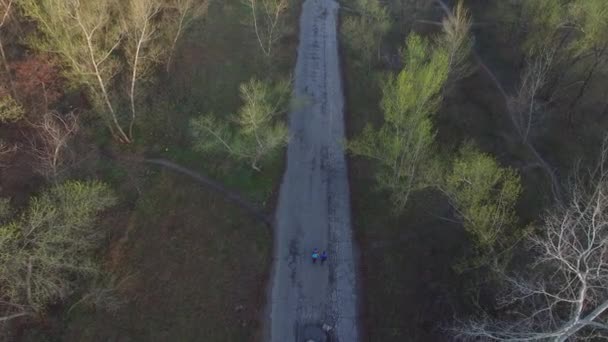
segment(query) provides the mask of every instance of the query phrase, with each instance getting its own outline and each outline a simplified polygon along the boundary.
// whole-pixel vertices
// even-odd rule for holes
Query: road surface
[[[343,145],[344,139],[343,96],[338,55],[337,28],[338,4],[332,0],[305,0],[300,21],[300,41],[295,75],[294,104],[289,120],[291,139],[288,146],[287,167],[281,188],[276,218],[275,251],[267,324],[268,340],[275,342],[305,341],[309,340],[322,341],[321,336],[316,336],[323,324],[331,327],[332,341],[349,342],[359,342],[359,334],[357,326],[357,313],[356,268],[351,229],[348,178]],[[329,259],[325,265],[312,265],[310,255],[314,247],[328,251]]]

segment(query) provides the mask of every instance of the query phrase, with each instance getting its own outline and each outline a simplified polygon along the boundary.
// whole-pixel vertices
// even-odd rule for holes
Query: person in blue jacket
[[[312,260],[313,264],[316,263],[316,262],[319,257],[318,249],[316,248],[314,248],[312,255]]]
[[[326,251],[323,251],[320,256],[321,262],[322,265],[327,259],[327,255]]]

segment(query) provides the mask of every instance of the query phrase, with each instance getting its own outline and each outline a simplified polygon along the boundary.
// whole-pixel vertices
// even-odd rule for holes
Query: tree
[[[36,136],[30,137],[30,148],[29,152],[33,156],[35,161],[34,168],[37,172],[46,177],[54,180],[58,175],[66,166],[66,158],[65,156],[69,140],[75,135],[79,128],[78,117],[72,112],[62,115],[57,112],[51,111],[44,114],[39,122],[31,124],[36,130]]]
[[[9,123],[16,122],[24,118],[24,110],[10,95],[6,95],[0,98],[0,123]]]
[[[579,54],[594,50],[600,49],[605,46],[608,39],[608,24],[605,19],[608,14],[608,3],[601,0],[577,0],[572,2],[569,9],[569,13],[577,30],[581,37],[573,42],[574,48]]]
[[[14,85],[18,96],[17,100],[24,105],[29,113],[42,112],[46,112],[63,96],[64,82],[60,75],[60,71],[56,61],[47,55],[29,55],[21,59],[13,62],[11,68],[14,75]]]
[[[526,65],[522,73],[519,88],[515,96],[511,96],[508,103],[510,111],[513,113],[515,126],[521,139],[526,143],[534,123],[538,120],[540,109],[537,97],[546,83],[553,64],[553,51],[544,50],[539,52],[539,54],[527,60]]]
[[[33,46],[41,50],[58,54],[66,66],[66,77],[76,85],[86,87],[97,109],[106,120],[113,135],[120,141],[124,143],[132,142],[129,136],[123,129],[117,112],[112,102],[109,88],[112,84],[112,79],[120,68],[115,53],[122,39],[123,33],[120,29],[120,25],[115,24],[114,19],[117,15],[114,0],[24,0],[19,3],[26,15],[37,21],[42,36],[32,41]]]
[[[274,45],[280,38],[282,36],[284,15],[289,6],[289,0],[244,0],[251,12],[251,16],[254,29],[258,42],[263,53],[266,57],[270,57],[272,54]]]
[[[0,285],[3,290],[0,304],[5,311],[1,321],[42,312],[50,304],[68,297],[74,292],[79,282],[89,279],[100,272],[100,265],[93,253],[104,234],[95,224],[98,214],[116,203],[116,199],[108,187],[102,183],[70,181],[53,187],[31,200],[28,207],[11,221],[0,226]]]
[[[447,50],[449,58],[449,68],[450,73],[449,78],[450,82],[453,83],[462,78],[469,76],[474,71],[469,60],[473,44],[473,40],[470,34],[472,20],[469,12],[464,6],[462,0],[459,0],[452,14],[445,17],[442,21],[442,28],[443,34],[438,37],[437,45],[441,46]]]
[[[573,111],[583,97],[595,73],[599,70],[601,66],[606,64],[606,55],[608,51],[608,24],[605,19],[608,15],[608,3],[600,0],[591,0],[587,1],[577,0],[571,5],[570,12],[579,36],[581,36],[572,43],[572,49],[574,52],[574,58],[581,60],[588,56],[594,58],[588,64],[583,73],[583,81],[576,96],[572,100],[569,106],[568,114],[570,123],[572,122]]]
[[[127,34],[127,40],[125,50],[128,62],[131,69],[130,84],[128,97],[130,101],[131,117],[128,130],[128,136],[131,141],[133,138],[133,129],[136,118],[136,108],[135,103],[137,82],[147,76],[155,64],[159,63],[162,49],[160,44],[152,44],[154,39],[158,39],[157,30],[157,24],[154,20],[161,10],[161,4],[159,0],[130,0],[128,3],[127,15],[123,20],[124,30]]]
[[[382,40],[391,28],[391,22],[389,12],[378,0],[358,0],[353,3],[352,14],[345,17],[341,28],[341,34],[346,45],[361,58],[362,64],[370,68],[375,55],[379,60]]]
[[[455,160],[443,186],[440,186],[449,199],[451,204],[462,221],[465,229],[473,239],[477,255],[473,261],[476,266],[489,264],[498,265],[498,256],[505,250],[511,247],[514,242],[521,238],[521,230],[514,229],[518,223],[515,211],[515,206],[521,191],[520,178],[513,169],[500,167],[492,157],[477,150],[471,145],[467,144],[460,150],[459,155]]]
[[[223,151],[227,152],[236,159],[248,161],[253,169],[261,171],[260,163],[272,158],[288,142],[288,131],[286,125],[277,118],[286,112],[290,91],[289,82],[281,82],[274,84],[253,79],[240,86],[241,97],[244,103],[238,113],[230,118],[232,124],[216,118],[211,114],[202,116],[191,121],[191,126],[194,138],[195,148],[201,152],[212,153]]]
[[[0,0],[0,17],[1,15],[0,24],[0,54],[2,61],[6,74],[13,97],[17,96],[12,80],[10,69],[5,53],[4,46],[3,38],[1,33],[10,15],[13,3],[13,0]]]
[[[404,55],[404,69],[395,77],[390,77],[384,86],[381,106],[384,113],[384,122],[380,128],[366,127],[362,134],[348,143],[348,149],[352,154],[368,158],[376,161],[376,180],[381,189],[389,192],[394,211],[399,212],[405,207],[412,191],[428,186],[428,180],[424,178],[425,169],[432,165],[432,154],[435,134],[432,123],[432,117],[438,109],[442,99],[442,90],[449,74],[449,56],[445,50],[432,45],[426,40],[412,33],[408,38]]]
[[[580,83],[579,89],[566,108],[570,123],[574,114],[574,110],[584,95],[594,75],[606,61],[606,54],[608,50],[608,24],[605,19],[608,14],[608,2],[600,0],[582,0],[566,1],[532,0],[530,1],[520,1],[521,15],[509,19],[516,21],[520,32],[517,36],[522,40],[521,48],[525,59],[533,62],[533,68],[538,70],[538,61],[544,63],[548,69],[544,74],[553,73],[550,95],[561,86],[562,81],[568,76],[574,78],[562,91]],[[552,62],[546,65],[548,60]]]
[[[166,70],[169,74],[173,56],[179,39],[185,30],[189,28],[194,21],[202,17],[207,13],[209,5],[209,0],[174,0],[170,2],[169,8],[173,8],[177,15],[171,16],[172,30],[171,48],[170,48],[167,60]]]
[[[485,317],[479,320],[472,320],[457,328],[456,333],[464,338],[507,341],[552,341],[604,339],[608,337],[608,324],[605,313],[608,308],[608,227],[608,174],[602,167],[597,175],[589,179],[577,178],[570,190],[570,199],[568,203],[559,203],[545,217],[543,226],[539,233],[530,237],[530,244],[534,259],[529,270],[507,278],[508,290],[497,300],[504,317],[499,320]],[[601,161],[606,162],[606,147]]]

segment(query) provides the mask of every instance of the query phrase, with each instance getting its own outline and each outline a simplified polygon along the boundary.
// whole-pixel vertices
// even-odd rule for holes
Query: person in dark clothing
[[[314,248],[312,255],[312,260],[313,264],[316,263],[316,262],[319,257],[318,249],[316,248]]]
[[[321,264],[323,264],[327,259],[327,255],[326,251],[323,251],[321,255],[320,254]]]

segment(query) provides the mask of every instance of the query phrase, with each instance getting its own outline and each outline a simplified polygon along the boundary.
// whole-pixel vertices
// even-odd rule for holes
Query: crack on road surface
[[[338,4],[333,0],[305,0],[300,21],[300,40],[295,74],[294,99],[307,99],[303,101],[294,101],[289,117],[289,126],[293,136],[288,145],[286,169],[281,187],[276,217],[274,262],[268,304],[265,341],[284,342],[330,341],[339,342],[359,342],[356,286],[356,263],[350,221],[350,199],[344,145],[344,102],[338,54],[337,28]],[[310,257],[313,248],[328,251],[329,257],[324,265],[312,263]]]

